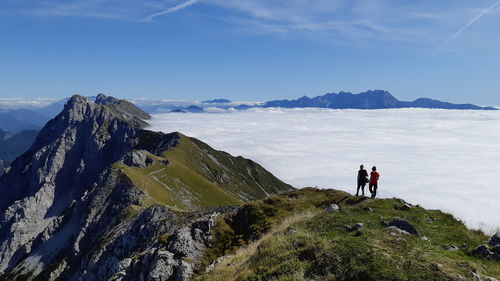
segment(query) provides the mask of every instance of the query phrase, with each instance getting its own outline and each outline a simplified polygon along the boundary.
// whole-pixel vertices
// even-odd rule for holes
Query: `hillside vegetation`
[[[356,197],[344,192],[332,190],[319,190],[310,188],[290,192],[245,205],[235,214],[220,218],[213,232],[214,238],[212,246],[206,252],[204,266],[200,267],[196,280],[356,280],[362,281],[389,280],[473,280],[473,272],[487,279],[483,276],[500,277],[500,262],[470,254],[477,245],[485,244],[489,237],[480,231],[469,230],[451,215],[435,210],[427,210],[417,206],[412,206],[398,199],[369,199],[365,197]],[[418,231],[418,235],[400,232],[387,226],[395,217],[410,222]],[[328,212],[324,208],[334,202],[340,206],[340,210]],[[205,273],[205,266],[220,257]],[[352,228],[357,223],[363,223],[363,228]]]
[[[164,136],[162,141],[160,133],[151,132],[143,134],[138,147],[150,148],[150,146],[161,147],[160,143],[164,143],[166,138],[176,143],[164,151],[159,151],[155,154],[150,151],[144,150],[140,151],[151,160],[151,164],[144,166],[130,166],[118,161],[113,167],[122,171],[124,175],[131,179],[135,186],[146,192],[153,203],[171,207],[176,210],[189,211],[210,207],[237,205],[247,201],[262,199],[270,195],[292,190],[291,186],[282,182],[255,162],[241,157],[234,157],[227,153],[215,150],[206,144],[196,139],[185,136],[179,133]]]

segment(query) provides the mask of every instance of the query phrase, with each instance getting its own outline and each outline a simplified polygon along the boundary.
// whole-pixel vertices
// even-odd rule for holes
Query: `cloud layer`
[[[27,109],[44,107],[54,103],[58,101],[57,99],[43,98],[30,99],[20,98],[0,98],[0,110],[9,109]]]
[[[500,156],[500,131],[491,129],[500,127],[500,112],[428,110],[418,109],[376,110],[368,111],[307,109],[293,110],[271,109],[255,109],[248,111],[218,114],[213,113],[193,114],[169,114],[155,115],[152,121],[152,129],[166,132],[177,131],[199,138],[217,149],[250,158],[260,163],[280,178],[298,187],[311,186],[340,189],[355,193],[356,172],[360,164],[370,167],[376,164],[382,174],[379,194],[383,197],[399,197],[428,208],[438,208],[452,213],[472,227],[480,227],[490,232],[500,226],[500,209],[498,181],[498,160]]]

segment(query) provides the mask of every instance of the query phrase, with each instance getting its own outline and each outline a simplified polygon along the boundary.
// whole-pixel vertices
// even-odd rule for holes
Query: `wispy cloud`
[[[489,7],[483,10],[477,15],[468,22],[465,25],[452,35],[452,37],[442,46],[444,47],[448,45],[451,41],[459,36],[468,28],[480,19],[486,14],[488,13],[500,4],[500,0],[497,0],[496,2]]]
[[[455,38],[459,36],[462,32],[473,24],[477,21],[483,16],[487,13],[491,11],[493,9],[499,4],[500,4],[500,0],[497,0],[493,5],[488,8],[484,10],[479,14],[472,19],[465,25],[453,35],[453,38]]]
[[[118,19],[133,21],[168,21],[168,17],[163,18],[159,17],[186,9],[198,3],[203,4],[203,9],[195,10],[206,18],[214,20],[224,28],[232,29],[238,32],[246,32],[264,34],[277,34],[283,36],[324,38],[338,42],[354,43],[399,42],[423,45],[433,48],[443,45],[443,39],[453,35],[449,41],[457,37],[486,14],[492,11],[500,2],[499,0],[489,7],[483,10],[455,33],[454,29],[472,9],[469,1],[465,0],[415,3],[386,0],[276,0],[272,1],[264,0],[122,0],[27,0],[16,2],[0,3],[0,10],[7,14],[12,6],[30,15],[65,17],[88,17]]]
[[[67,1],[53,0],[47,0],[33,1],[29,0],[22,3],[13,2],[13,4],[3,7],[0,2],[0,10],[5,10],[9,9],[13,12],[20,12],[26,15],[30,15],[40,17],[76,17],[116,19],[133,21],[150,20],[158,16],[176,12],[195,4],[199,0],[123,0],[119,1],[113,0],[71,0]]]
[[[166,9],[162,11],[152,14],[143,19],[143,21],[150,21],[159,16],[176,12],[184,9],[197,3],[199,1],[197,0],[188,0],[188,1]]]

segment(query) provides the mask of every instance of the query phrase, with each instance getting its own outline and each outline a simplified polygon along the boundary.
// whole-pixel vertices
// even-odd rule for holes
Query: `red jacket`
[[[374,171],[373,170],[370,174],[370,184],[378,184],[378,182],[380,175],[378,172]]]

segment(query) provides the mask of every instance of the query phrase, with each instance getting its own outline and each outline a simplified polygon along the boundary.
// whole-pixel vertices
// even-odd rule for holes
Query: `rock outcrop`
[[[9,280],[131,280],[187,280],[192,274],[206,246],[211,240],[210,231],[219,212],[233,212],[233,207],[217,207],[259,198],[291,189],[252,161],[216,151],[199,141],[182,136],[178,133],[164,134],[145,130],[147,114],[126,101],[100,95],[94,101],[81,96],[73,96],[66,104],[63,110],[41,130],[31,148],[12,163],[10,171],[0,179],[0,277]],[[199,187],[209,187],[214,192],[202,199],[198,193],[205,192]],[[241,182],[240,186],[235,186],[233,182]],[[172,155],[165,151],[175,151]]]
[[[394,227],[411,234],[418,235],[419,235],[418,231],[417,230],[412,224],[407,221],[398,218],[394,218],[389,224],[389,227]]]

